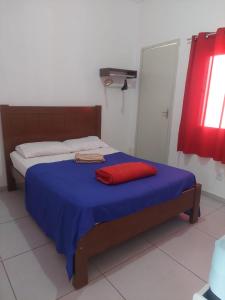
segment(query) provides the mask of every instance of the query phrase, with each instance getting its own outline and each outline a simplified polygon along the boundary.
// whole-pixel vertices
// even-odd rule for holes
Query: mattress
[[[33,166],[39,164],[43,163],[47,163],[63,161],[74,159],[75,153],[64,154],[56,155],[51,155],[32,158],[28,158],[26,159],[22,156],[16,151],[13,151],[10,155],[14,168],[22,175],[25,177],[25,175],[28,169]],[[91,150],[79,151],[79,153],[98,153],[104,155],[116,153],[119,151],[111,147],[104,147],[106,148],[102,148]]]

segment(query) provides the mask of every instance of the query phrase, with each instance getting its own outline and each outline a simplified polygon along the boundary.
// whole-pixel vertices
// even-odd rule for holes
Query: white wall
[[[130,90],[125,93],[125,112],[121,113],[122,93],[119,89],[112,89],[107,91],[108,106],[105,105],[105,94],[98,73],[100,67],[137,68],[137,44],[139,4],[129,0],[16,0],[0,0],[0,104],[23,105],[94,105],[99,104],[103,105],[103,124],[102,129],[103,139],[119,149],[127,152],[132,151],[134,143],[134,133],[135,125],[134,121],[137,96],[135,90]],[[2,143],[2,139],[0,136],[0,186],[6,186]]]
[[[191,170],[196,174],[198,181],[203,184],[203,189],[218,196],[225,198],[225,165],[220,163],[214,162],[213,160],[200,158],[194,155],[184,155],[176,151],[178,131],[182,107],[184,87],[190,47],[187,43],[186,39],[202,31],[206,32],[214,31],[219,27],[225,27],[225,0],[166,0],[145,0],[141,10],[140,39],[139,43],[141,47],[148,46],[178,38],[180,39],[180,51],[174,102],[173,116],[170,149],[169,160],[170,164]]]
[[[169,160],[171,164],[188,169],[194,172],[206,191],[225,197],[225,166],[208,159],[201,159],[196,156],[186,156],[176,151],[177,137],[182,106],[184,86],[189,52],[189,47],[186,41],[188,37],[201,31],[213,31],[217,28],[225,25],[225,0],[150,0],[140,1],[118,0],[0,0],[0,103],[15,105],[88,105],[103,104],[103,123],[102,130],[103,138],[117,148],[130,153],[134,146],[134,139],[137,103],[137,90],[129,90],[125,95],[125,112],[121,113],[122,97],[120,90],[114,89],[107,90],[107,100],[108,106],[105,105],[105,94],[99,78],[98,71],[100,67],[109,67],[136,68],[140,57],[140,48],[170,40],[180,38],[180,53],[177,79],[175,93],[172,129]],[[1,135],[0,137],[0,187],[6,185]],[[222,173],[222,182],[217,179]]]

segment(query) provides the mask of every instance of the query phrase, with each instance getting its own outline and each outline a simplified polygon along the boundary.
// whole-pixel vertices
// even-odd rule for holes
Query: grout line
[[[16,218],[3,222],[0,221],[0,225],[3,224],[15,222],[22,219],[30,217],[29,218],[31,217],[27,214],[27,215],[20,217]]]
[[[56,300],[59,300],[70,294],[71,294],[77,291],[77,292],[81,291],[89,286],[90,282],[91,283],[93,284],[96,280],[96,282],[103,278],[103,274],[101,274],[96,277],[90,280],[89,280],[87,285],[80,289],[75,289],[73,285],[72,285],[72,289],[61,296],[57,297]],[[72,280],[70,281],[71,283],[72,284]]]
[[[177,228],[177,229],[170,233],[169,233],[162,237],[159,237],[156,241],[152,241],[150,242],[146,237],[145,239],[149,244],[154,246],[157,247],[158,247],[157,244],[159,242],[166,238],[171,237],[169,236],[174,236],[176,234],[185,230],[187,228]],[[193,226],[193,224],[188,224],[189,226]],[[155,228],[157,228],[156,226]],[[152,229],[154,229],[153,227]]]
[[[146,247],[146,248],[139,251],[135,254],[129,257],[128,257],[119,263],[111,267],[103,272],[99,270],[103,276],[107,276],[106,274],[114,270],[115,269],[116,269],[120,266],[136,258],[139,258],[142,253],[146,252],[146,251],[151,249],[155,249],[157,247],[154,245],[150,245],[152,246]]]
[[[172,236],[177,233],[182,232],[183,229],[178,229],[170,234],[166,235],[167,236],[163,238],[158,240],[155,242],[150,242],[147,238],[146,241],[150,244],[157,248],[172,259],[180,265],[189,271],[201,280],[207,283],[207,281],[206,281],[193,271],[187,267],[185,266],[176,259],[161,248],[158,245],[158,241],[159,243],[161,239],[162,240],[167,237],[167,238],[171,236]],[[216,237],[212,235],[207,232],[201,231],[201,230],[196,227],[198,226],[193,226],[192,230],[193,229],[196,230],[214,239],[214,240],[218,239]],[[219,210],[221,207],[217,209],[214,212],[217,210]],[[212,211],[211,213],[213,213]],[[190,225],[191,227],[191,224]]]
[[[29,252],[31,252],[35,250],[43,247],[51,243],[51,241],[44,243],[40,245],[30,249],[22,252],[16,255],[9,257],[8,257],[4,259],[2,257],[2,262],[4,262],[19,256]]]
[[[158,242],[159,242],[165,238],[166,238],[183,231],[185,229],[183,228],[178,229],[173,232],[170,233],[164,237],[163,237],[155,242],[153,241],[150,242],[146,237],[143,237],[143,238],[148,245],[146,248],[140,250],[136,253],[126,258],[119,263],[114,265],[108,269],[103,272],[100,269],[96,263],[96,267],[100,273],[104,276],[105,276],[105,274],[111,271],[121,265],[136,257],[137,257],[142,253],[149,249],[153,248],[157,248],[161,250],[162,249],[158,246]],[[197,230],[204,234],[209,236],[215,240],[216,238],[213,236],[205,232],[203,232],[198,229],[191,224],[189,224],[192,228],[193,229]],[[204,279],[199,278],[202,280]],[[164,252],[163,249],[162,251]],[[167,255],[169,256],[168,253]],[[175,258],[174,260],[176,261]]]
[[[200,232],[205,234],[211,237],[216,240],[217,239],[219,238],[210,233],[202,230],[198,228],[199,227],[195,225],[200,224],[198,221],[197,223],[193,224],[196,226],[193,228],[197,229]],[[202,218],[206,218],[205,219],[209,216],[210,216],[215,213],[220,211],[220,209],[225,207],[225,205],[222,205],[222,206],[216,209],[212,209],[214,210],[210,212],[209,213],[202,216]],[[222,212],[225,216],[225,211],[223,212]],[[205,220],[202,221],[205,222]]]
[[[184,265],[172,256],[163,250],[162,248],[158,247],[157,247],[158,249],[169,257],[178,264],[184,268],[189,271],[198,278],[202,281],[206,283],[208,282],[204,280],[206,279],[201,278],[198,274],[197,274],[193,271]]]
[[[171,237],[172,237],[178,233],[182,233],[182,231],[185,231],[185,228],[181,229],[180,229],[170,233],[166,235],[161,238],[159,238],[155,241],[151,242],[153,245],[159,248],[158,243],[162,242],[163,240],[168,238]],[[206,235],[214,239],[215,240],[218,238],[216,237],[211,234],[207,232],[205,232],[197,228],[199,227],[195,226],[198,224],[196,223],[194,224],[190,224],[190,227],[186,229],[198,230],[196,231],[198,231],[205,235]]]
[[[151,242],[154,246],[160,249],[161,249],[158,244],[159,243],[164,241],[162,240],[169,238],[169,237],[173,237],[175,234],[180,233],[184,230],[186,229],[180,229],[177,231],[175,231],[163,237],[158,239],[154,242]],[[198,227],[194,224],[190,224],[190,226],[192,226],[191,230],[196,230],[204,235],[205,235],[212,238],[214,240],[215,240],[218,238],[214,236],[209,233],[203,231],[197,228]]]
[[[149,243],[146,243],[149,245],[145,247],[147,248],[141,249],[134,254],[128,257],[124,258],[124,260],[123,260],[119,263],[112,266],[106,270],[105,271],[101,271],[97,264],[96,263],[96,267],[101,274],[101,275],[105,276],[105,274],[109,272],[123,264],[132,259],[139,256],[142,253],[149,249],[154,248],[154,245]]]
[[[99,276],[89,282],[95,281],[93,280],[98,279],[102,276],[106,279],[109,284],[113,287],[124,300],[126,300],[126,299],[121,293],[111,282],[107,277],[106,273],[107,273],[119,266],[136,257],[137,257],[148,249],[150,249],[154,247],[158,249],[173,260],[175,262],[190,272],[195,276],[201,280],[201,281],[206,282],[206,281],[190,269],[189,268],[185,266],[173,257],[163,250],[155,243],[150,241],[144,237],[145,242],[149,245],[148,246],[127,258],[103,272],[99,269],[97,265],[96,266],[96,267],[100,274]],[[9,276],[5,267],[4,262],[16,257],[35,250],[39,248],[43,247],[51,243],[51,241],[50,241],[36,247],[30,249],[21,253],[5,259],[3,259],[0,262],[3,266],[7,277],[13,292],[15,299],[17,299],[16,295],[11,283]],[[202,217],[206,217],[218,211],[223,207],[225,206],[225,204],[222,204],[221,207],[218,207]],[[1,223],[0,221],[0,224],[4,224],[12,222],[29,217],[29,215],[25,216],[16,218],[12,220]],[[202,231],[196,227],[194,229],[198,230],[198,231],[211,237],[216,240],[216,237],[215,237],[210,234],[206,232]],[[167,235],[171,236],[183,230],[181,229],[177,229],[176,231],[170,234]],[[64,297],[69,294],[74,292],[74,290],[71,290],[71,291],[62,296],[56,299],[60,299]]]
[[[101,276],[105,274],[100,270],[100,268],[98,266],[98,264],[95,264],[95,266],[97,270],[101,275]]]
[[[95,267],[96,269],[97,270],[99,274],[97,274],[94,278],[90,279],[89,276],[89,272],[88,275],[88,283],[89,283],[99,280],[104,274],[98,269],[96,265],[94,265],[94,269]],[[90,268],[90,262],[88,265],[88,268]]]
[[[157,244],[159,242],[165,238],[168,237],[173,236],[173,235],[183,231],[185,229],[183,228],[179,228],[174,231],[161,238],[157,239],[157,241],[151,241],[151,242],[145,237],[144,236],[145,241],[149,243],[151,245],[158,247]],[[219,238],[207,232],[200,230],[196,225],[201,223],[197,222],[194,224],[188,224],[190,229],[191,226],[193,230],[194,229],[195,229],[202,233],[207,235],[214,239],[214,240]],[[225,207],[225,205],[222,205],[222,206],[216,209],[212,209],[214,210],[210,212],[209,213],[204,215],[198,218],[203,218],[208,216],[212,214],[217,212],[218,211],[223,207]],[[157,228],[156,226],[155,228]],[[154,229],[153,227],[152,229]],[[224,213],[225,215],[225,212]]]
[[[72,290],[69,292],[61,296],[56,298],[56,300],[59,300],[71,294],[77,290],[74,290],[76,289]]]
[[[225,205],[221,205],[220,207],[212,209],[213,210],[208,213],[203,215],[202,214],[202,218],[203,218],[212,214],[218,211],[222,208],[225,208]],[[201,210],[201,207],[200,208]],[[225,212],[224,213],[225,215]]]
[[[225,203],[225,198],[220,196],[218,196],[215,194],[202,190],[202,195],[217,201],[223,203]]]
[[[3,262],[2,263],[3,267],[7,278],[9,282],[9,284],[11,288],[15,298],[15,300],[17,300],[16,294],[13,287],[9,276],[7,271]]]
[[[118,288],[116,288],[114,284],[108,279],[106,275],[103,275],[105,280],[113,287],[122,298],[122,299],[126,300],[126,299],[122,293],[120,292]]]
[[[193,228],[204,234],[214,239],[215,240],[219,239],[217,238],[219,237],[216,237],[211,234],[200,229],[196,226],[197,227]]]
[[[57,300],[61,299],[70,294],[76,291],[76,290],[72,284],[72,280],[68,281],[70,282],[72,286],[71,285],[71,290],[60,296],[55,299],[56,300]]]

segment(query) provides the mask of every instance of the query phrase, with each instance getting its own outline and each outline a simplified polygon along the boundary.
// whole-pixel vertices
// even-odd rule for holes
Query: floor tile
[[[106,274],[107,279],[118,289],[125,299],[130,300],[147,300],[151,299],[158,300],[163,300],[167,299],[176,300],[190,300],[195,292],[199,290],[204,284],[200,279],[177,263],[167,255],[157,248],[152,248],[147,250],[135,258],[132,258],[130,262],[125,263],[117,267]]]
[[[189,222],[189,218],[188,216],[183,214],[168,221],[154,228],[153,228],[145,233],[145,238],[146,238],[148,242],[153,243],[153,244],[162,239],[177,232],[178,231],[182,230],[191,226]]]
[[[213,212],[214,212],[220,208],[224,207],[225,204],[224,203],[206,196],[203,194],[201,197],[200,208],[201,206],[201,216],[205,216]]]
[[[209,215],[211,213],[215,212],[216,210],[211,208],[207,206],[201,205],[200,209],[201,213],[201,217],[203,217]]]
[[[220,209],[215,212],[202,218],[201,219],[196,226],[198,229],[211,235],[216,238],[219,238],[225,235],[225,210],[221,209]]]
[[[50,242],[50,241],[30,217],[26,217],[16,221],[8,222],[0,225],[0,254],[3,260],[10,257],[17,255],[21,253]]]
[[[215,243],[215,239],[206,234],[201,232],[198,230],[191,227],[191,228],[184,230],[173,235],[160,241],[157,246],[184,266],[196,274],[201,278],[206,281],[208,281],[208,276],[211,264],[211,261]]]
[[[23,192],[0,192],[0,300],[16,300],[2,264],[4,263],[13,288],[16,294],[17,300],[54,300],[59,298],[63,300],[106,300],[119,300],[123,299],[130,300],[137,300],[192,299],[193,294],[204,286],[203,279],[207,282],[215,240],[225,234],[225,204],[204,195],[201,198],[201,217],[198,224],[190,225],[186,215],[182,215],[169,221],[94,258],[89,260],[89,285],[80,290],[76,291],[68,280],[65,270],[65,258],[57,253],[54,246],[41,231],[32,219],[28,215],[24,207]]]
[[[214,199],[206,195],[202,194],[201,197],[201,203],[203,203],[209,207],[217,209],[220,208],[220,207],[225,205],[225,203],[221,201]]]
[[[28,252],[5,261],[4,263],[15,293],[18,300],[54,300],[65,295],[74,290],[74,289],[66,274],[65,267],[65,259],[63,255],[58,255],[52,243],[32,251]],[[94,276],[90,274],[91,279]],[[95,271],[95,277],[97,272]],[[93,268],[91,270],[93,273]]]
[[[1,262],[0,265],[0,299],[3,300],[15,300],[15,298],[9,282],[7,277],[3,266]]]
[[[90,283],[89,285],[80,290],[75,291],[67,295],[62,298],[59,299],[61,300],[111,300],[123,300],[123,299],[116,290],[111,285],[107,280],[103,279]]]
[[[14,191],[16,192],[0,192],[0,223],[8,222],[9,221],[26,216],[28,215],[28,214],[24,206],[24,196],[23,192],[19,191]]]
[[[149,243],[144,239],[142,235],[139,236],[121,244],[106,252],[99,255],[94,258],[94,261],[101,272],[105,272],[117,265],[128,259],[147,248],[150,247]]]
[[[95,257],[93,257],[89,259],[88,264],[88,276],[89,282],[90,282],[101,276],[101,274],[98,268],[96,263],[95,262]]]

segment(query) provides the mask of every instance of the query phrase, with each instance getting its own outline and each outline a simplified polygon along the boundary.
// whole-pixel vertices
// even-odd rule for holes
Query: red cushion
[[[102,168],[96,170],[96,179],[106,184],[117,184],[149,176],[155,175],[157,172],[156,168],[146,163],[142,162],[131,162],[127,163],[123,163],[110,166]]]

